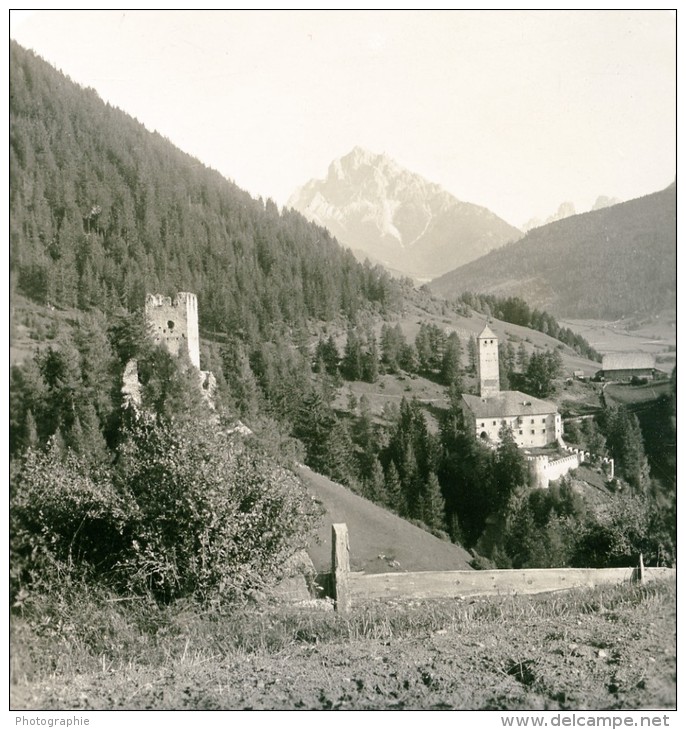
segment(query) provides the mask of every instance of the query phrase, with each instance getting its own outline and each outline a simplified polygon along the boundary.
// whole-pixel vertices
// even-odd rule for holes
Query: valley
[[[314,586],[328,583],[331,522],[346,522],[355,538],[348,553],[353,570],[371,573],[441,570],[611,568],[676,565],[676,442],[675,187],[537,227],[524,234],[486,208],[463,201],[389,158],[358,147],[330,164],[326,179],[307,182],[284,207],[251,194],[13,42],[10,49],[10,441],[12,706],[21,709],[627,709],[675,704],[675,591],[671,584],[633,585],[530,598],[515,596],[444,602],[397,600],[359,605],[349,617],[336,613]],[[637,352],[655,356],[658,371],[632,364],[599,374],[603,354]],[[309,599],[292,606],[276,587],[293,578]]]
[[[646,352],[654,355],[657,369],[669,373],[676,364],[676,312],[672,310],[665,310],[649,317],[630,317],[612,321],[598,320],[561,319],[560,323],[584,337],[594,348],[603,353],[616,352]]]

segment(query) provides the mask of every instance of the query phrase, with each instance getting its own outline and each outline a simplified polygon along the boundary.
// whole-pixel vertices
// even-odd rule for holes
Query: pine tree
[[[378,380],[379,374],[379,354],[375,336],[372,334],[369,339],[368,348],[362,355],[362,378],[367,382],[374,383]]]
[[[424,487],[422,502],[422,520],[429,528],[445,530],[445,502],[438,479],[432,470],[429,475]]]
[[[447,339],[443,355],[441,366],[441,379],[444,384],[448,386],[455,386],[461,390],[461,344],[457,334],[452,332]]]
[[[350,329],[348,332],[343,358],[341,365],[341,371],[345,378],[351,381],[357,381],[362,379],[363,373],[362,347],[358,336],[354,329]]]
[[[397,514],[403,516],[407,515],[407,505],[404,492],[397,467],[392,460],[385,470],[385,485],[388,507]]]
[[[476,373],[477,371],[478,350],[476,338],[474,335],[471,335],[468,341],[468,348],[469,368],[472,373]]]
[[[367,498],[379,505],[386,506],[388,502],[388,496],[386,490],[385,477],[383,468],[378,458],[375,457],[372,463],[370,475],[364,481],[364,493]]]

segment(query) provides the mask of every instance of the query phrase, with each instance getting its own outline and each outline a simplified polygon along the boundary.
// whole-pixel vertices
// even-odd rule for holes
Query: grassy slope
[[[299,473],[310,491],[322,502],[327,511],[317,532],[319,542],[310,546],[309,553],[318,571],[325,572],[331,569],[331,523],[346,522],[349,532],[351,570],[373,573],[404,571],[441,570],[460,570],[469,569],[468,562],[472,557],[460,546],[439,539],[399,517],[305,467],[300,467]]]
[[[644,587],[624,586],[536,596],[494,597],[464,601],[390,601],[356,607],[349,617],[303,609],[274,608],[221,614],[180,606],[158,609],[132,604],[75,600],[51,624],[14,617],[10,707],[14,709],[161,709],[451,709],[476,710],[609,710],[674,708],[676,704],[676,589],[673,581]]]

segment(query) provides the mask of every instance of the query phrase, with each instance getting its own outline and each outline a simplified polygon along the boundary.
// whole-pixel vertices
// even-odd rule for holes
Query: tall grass
[[[644,604],[657,609],[676,597],[674,582],[657,582],[642,586],[631,585],[579,590],[539,596],[453,600],[372,602],[358,607],[349,615],[283,606],[202,607],[186,600],[162,607],[151,599],[121,600],[100,589],[77,587],[68,595],[34,596],[13,610],[11,641],[11,681],[16,684],[75,673],[107,672],[136,667],[165,667],[200,663],[241,653],[280,653],[301,645],[366,640],[389,641],[393,639],[431,635],[437,631],[454,631],[464,634],[493,625],[494,632],[506,626],[522,626],[531,621],[558,623],[562,620]]]

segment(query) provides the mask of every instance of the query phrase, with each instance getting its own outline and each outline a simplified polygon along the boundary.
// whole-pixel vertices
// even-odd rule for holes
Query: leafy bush
[[[45,451],[28,450],[11,487],[11,511],[12,588],[15,595],[28,583],[35,589],[51,589],[72,581],[88,577],[96,573],[103,575],[112,569],[126,542],[125,534],[130,520],[126,503],[113,487],[110,476],[106,470],[89,473],[84,461],[72,451],[62,452],[58,440],[53,437]]]
[[[65,577],[105,581],[126,593],[151,594],[164,601],[186,596],[205,601],[217,598],[236,599],[248,591],[274,581],[287,558],[305,546],[308,533],[319,513],[318,506],[293,474],[276,465],[251,444],[238,444],[209,424],[164,422],[147,412],[130,412],[125,423],[116,465],[111,472],[88,473],[81,458],[69,450],[63,455],[55,444],[44,452],[29,451],[17,476],[12,494],[14,592],[27,585],[58,591]]]

